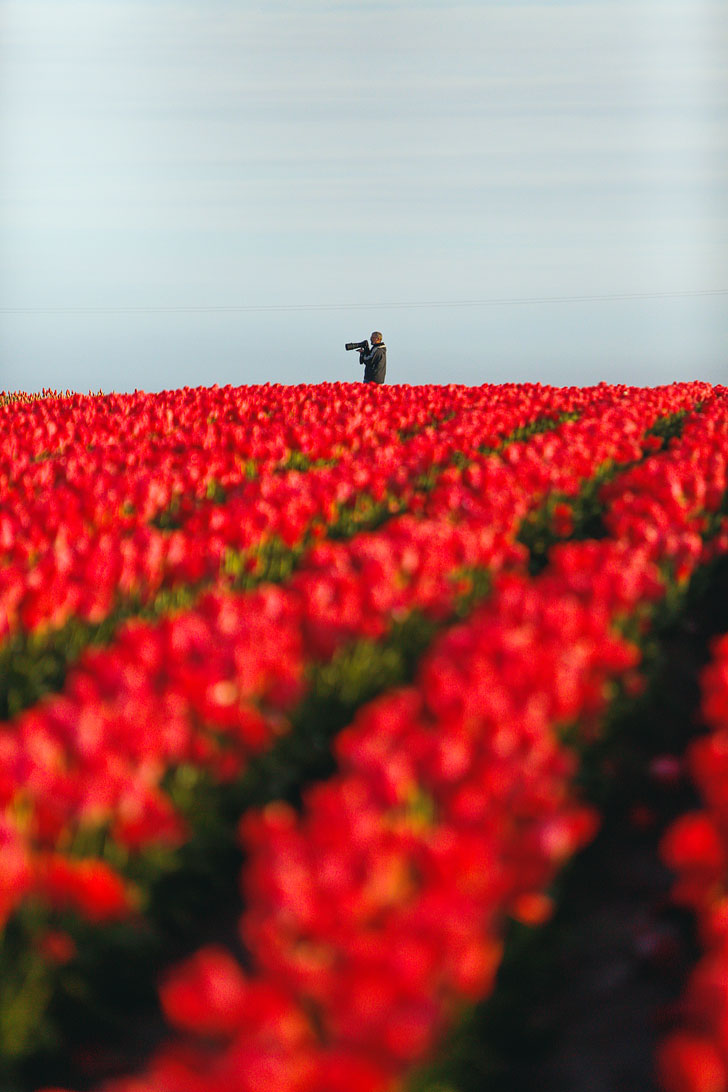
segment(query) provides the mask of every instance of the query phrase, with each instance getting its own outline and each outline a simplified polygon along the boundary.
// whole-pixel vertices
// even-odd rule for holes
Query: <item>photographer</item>
[[[361,349],[360,354],[360,362],[365,366],[364,383],[371,382],[381,384],[385,383],[386,367],[386,349],[380,332],[374,331],[371,335],[371,348]]]

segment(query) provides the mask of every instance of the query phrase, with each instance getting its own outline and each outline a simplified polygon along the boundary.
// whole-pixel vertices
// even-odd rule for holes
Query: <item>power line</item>
[[[579,295],[516,297],[496,297],[462,300],[427,300],[371,303],[323,304],[227,305],[219,306],[174,306],[70,307],[0,307],[0,314],[118,315],[133,314],[269,313],[319,311],[376,310],[487,307],[583,303],[727,296],[728,289],[707,289],[664,292],[643,292]]]

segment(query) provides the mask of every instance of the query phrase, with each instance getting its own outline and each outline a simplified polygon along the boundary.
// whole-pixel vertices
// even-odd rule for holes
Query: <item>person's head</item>
[[[378,331],[375,331],[370,334],[370,339],[373,345],[381,344],[383,340],[382,334]]]

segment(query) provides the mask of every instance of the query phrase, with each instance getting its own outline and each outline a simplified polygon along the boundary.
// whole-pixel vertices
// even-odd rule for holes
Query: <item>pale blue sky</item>
[[[1,63],[0,88],[0,388],[153,389],[183,385],[360,378],[360,367],[342,345],[380,328],[386,336],[391,382],[539,380],[559,384],[610,381],[651,384],[693,378],[727,382],[728,295],[694,295],[728,288],[728,10],[723,0],[582,0],[578,2],[348,2],[344,0],[0,0]],[[665,298],[568,302],[468,303],[479,301],[660,294]]]

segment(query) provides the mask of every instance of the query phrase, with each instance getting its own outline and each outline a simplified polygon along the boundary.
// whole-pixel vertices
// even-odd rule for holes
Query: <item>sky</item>
[[[381,329],[388,349],[388,383],[536,381],[566,386],[608,382],[648,385],[695,379],[728,383],[728,9],[723,0],[389,0],[0,0],[0,389],[150,390],[232,383],[357,381],[363,372],[344,344]]]

